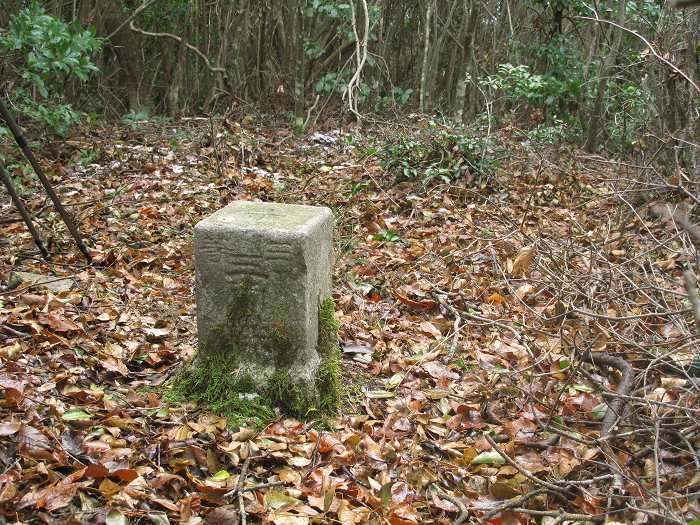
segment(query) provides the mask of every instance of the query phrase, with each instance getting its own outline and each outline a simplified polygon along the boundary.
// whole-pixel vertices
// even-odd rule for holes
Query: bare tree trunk
[[[700,97],[696,91],[690,86],[688,86],[689,97],[688,106],[688,120],[686,128],[685,139],[689,144],[690,152],[688,161],[691,174],[691,180],[697,182],[700,178]],[[686,38],[688,69],[688,75],[700,85],[700,30],[698,26],[700,23],[700,13],[695,13],[695,24],[691,20],[686,30]]]
[[[602,111],[606,88],[621,46],[623,34],[622,30],[616,30],[613,37],[613,42],[606,56],[600,72],[595,102],[591,112],[591,118],[588,129],[586,141],[584,145],[585,150],[589,152],[595,152],[598,146],[603,119]],[[618,24],[624,26],[626,15],[626,8],[627,2],[624,0],[620,3],[618,15]]]
[[[123,27],[117,33],[113,35],[110,41],[110,48],[116,59],[119,76],[122,80],[121,85],[126,89],[127,103],[128,110],[135,113],[146,110],[150,105],[142,96],[140,86],[143,70],[140,49],[140,38],[127,27]],[[105,28],[110,32],[121,25],[122,19],[109,14],[105,19]]]
[[[260,19],[258,25],[258,29],[256,43],[256,63],[255,76],[257,96],[258,100],[263,99],[263,48],[264,46],[263,41],[266,36],[267,13],[267,9],[263,7]]]
[[[186,48],[184,44],[181,43],[176,46],[177,50],[177,58],[171,76],[170,81],[167,87],[167,100],[168,112],[171,117],[176,117],[180,111],[180,98],[184,81],[184,76],[186,53]]]
[[[304,113],[305,109],[305,56],[303,44],[304,40],[304,0],[295,0],[290,8],[294,10],[291,14],[293,22],[292,39],[294,63],[294,127],[297,132],[302,132],[304,127],[305,117]]]
[[[473,45],[476,23],[479,12],[479,2],[474,0],[464,0],[464,8],[465,18],[468,12],[468,20],[466,28],[464,32],[461,66],[458,77],[454,99],[454,105],[453,109],[456,122],[462,122],[465,114],[465,100],[468,82],[468,76],[471,72],[471,65],[473,62]]]
[[[428,79],[430,40],[430,27],[433,4],[432,0],[428,0],[428,3],[426,13],[424,31],[424,38],[423,57],[421,73],[420,89],[419,110],[423,114],[425,111],[425,104],[428,97],[427,89],[428,83]]]

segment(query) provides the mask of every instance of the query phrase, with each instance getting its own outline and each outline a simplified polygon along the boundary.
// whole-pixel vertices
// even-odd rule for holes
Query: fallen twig
[[[285,485],[283,481],[275,481],[273,482],[269,482],[243,488],[239,491],[242,493],[255,491],[260,489],[269,488]]]
[[[622,373],[623,377],[620,383],[615,397],[615,401],[610,402],[601,427],[601,437],[606,436],[612,429],[621,413],[625,400],[623,396],[627,396],[634,380],[634,368],[622,358],[612,356],[606,353],[587,352],[584,358],[597,366],[606,367],[612,367],[617,369]]]
[[[484,432],[483,435],[493,448],[497,452],[503,457],[506,462],[518,470],[521,474],[535,483],[560,495],[565,496],[566,494],[562,487],[556,485],[538,478],[505,453],[487,432]]]
[[[224,497],[230,497],[239,494],[242,490],[243,485],[247,476],[248,469],[251,459],[250,455],[248,458],[246,458],[242,466],[238,481],[237,482],[236,487],[232,490],[224,494]]]
[[[23,339],[26,339],[31,338],[31,335],[26,333],[21,332],[12,328],[5,324],[1,324],[3,325],[0,325],[0,329],[11,336]]]
[[[698,293],[695,276],[690,270],[684,272],[684,280],[689,299],[692,306],[697,331],[700,332],[700,298],[698,297]]]
[[[251,456],[248,456],[243,463],[239,477],[235,488],[231,491],[225,494],[224,497],[238,496],[237,497],[239,508],[239,523],[242,525],[246,525],[247,519],[243,497],[243,493],[242,488],[246,478],[249,465],[251,460]]]
[[[452,525],[460,525],[468,519],[469,515],[469,510],[464,507],[457,499],[444,492],[441,488],[436,485],[432,485],[437,488],[439,493],[439,497],[450,502],[458,508],[459,512],[458,516]]]
[[[547,492],[546,489],[539,488],[529,492],[528,493],[512,499],[492,510],[480,517],[480,520],[487,522],[503,511],[519,506],[536,496]]]
[[[553,517],[561,521],[591,521],[600,522],[604,521],[605,517],[604,515],[600,515],[596,516],[592,515],[568,513],[559,511],[544,511],[522,508],[514,508],[513,511],[518,513],[522,513],[534,516],[545,517]]]

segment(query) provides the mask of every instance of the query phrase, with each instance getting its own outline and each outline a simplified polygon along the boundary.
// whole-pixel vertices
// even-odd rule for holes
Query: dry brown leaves
[[[489,431],[523,470],[542,479],[587,480],[601,470],[602,452],[590,444],[598,434],[603,388],[615,389],[617,376],[596,369],[581,377],[570,343],[579,334],[595,341],[594,351],[623,351],[618,338],[642,330],[673,342],[685,336],[672,322],[645,317],[631,325],[614,324],[615,332],[574,312],[582,281],[547,284],[562,260],[574,271],[592,274],[598,269],[589,249],[565,259],[554,249],[558,238],[588,248],[602,234],[606,207],[598,208],[595,221],[578,204],[589,178],[576,172],[567,181],[554,172],[533,204],[538,212],[522,218],[534,180],[514,153],[506,190],[490,195],[458,181],[421,190],[409,184],[394,185],[374,163],[341,144],[322,146],[303,141],[279,143],[290,131],[258,134],[231,123],[219,124],[220,137],[212,145],[208,131],[187,121],[177,125],[179,148],[173,151],[169,138],[145,128],[127,143],[84,139],[59,170],[47,164],[102,266],[85,268],[56,217],[42,213],[40,220],[57,256],[51,264],[36,259],[28,236],[17,222],[4,229],[0,273],[5,280],[13,269],[73,278],[74,289],[56,294],[38,285],[1,293],[0,303],[0,363],[0,512],[8,522],[105,523],[236,523],[240,508],[224,496],[237,486],[242,463],[251,458],[245,487],[266,486],[242,493],[248,522],[294,525],[313,523],[452,524],[464,509],[493,523],[528,522],[527,513],[497,510],[504,504],[539,487],[509,463],[482,436]],[[362,381],[348,409],[326,430],[281,418],[262,430],[229,427],[223,419],[192,406],[167,406],[162,399],[162,384],[196,348],[191,231],[196,221],[234,199],[258,199],[330,205],[337,211],[336,299],[348,369],[362,370]],[[687,517],[698,511],[697,504],[681,495],[700,486],[689,448],[661,450],[665,494],[679,496],[673,511]],[[600,515],[608,504],[609,484],[604,480],[574,491],[570,500],[542,491],[519,506],[530,509]],[[629,438],[618,442],[617,460],[627,468],[626,494],[639,498],[655,488],[655,465],[639,454],[642,447]],[[672,403],[686,402],[680,384],[654,375],[656,399]],[[657,308],[638,290],[633,312],[623,302],[607,303],[607,315],[620,317]],[[645,251],[621,238],[604,246],[612,262]],[[41,208],[42,195],[32,187],[27,199],[34,210]],[[543,430],[547,423],[570,434],[560,436]],[[80,160],[89,151],[95,162],[82,168]],[[4,217],[14,213],[3,203]],[[101,136],[120,136],[112,129]]]

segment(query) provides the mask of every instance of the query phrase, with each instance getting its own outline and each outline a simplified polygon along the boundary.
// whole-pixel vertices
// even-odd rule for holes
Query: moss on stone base
[[[322,412],[329,413],[337,411],[343,390],[342,385],[342,375],[341,354],[339,346],[338,334],[340,325],[335,316],[335,304],[332,298],[325,298],[319,306],[318,325],[318,336],[317,351],[320,358],[320,362],[316,377],[316,384],[319,395],[319,408]]]
[[[165,397],[174,402],[195,401],[226,417],[230,424],[247,424],[263,425],[275,417],[274,407],[278,407],[286,414],[301,418],[317,415],[331,415],[337,411],[343,390],[341,377],[342,373],[341,356],[338,340],[339,324],[334,315],[335,305],[332,298],[326,298],[319,304],[317,350],[320,360],[315,382],[315,391],[309,391],[308,386],[297,384],[291,376],[286,363],[275,363],[275,371],[269,379],[265,390],[256,394],[255,382],[251,378],[241,373],[236,360],[235,338],[228,339],[233,347],[227,348],[225,352],[216,351],[207,345],[204,352],[200,350],[194,363],[187,364],[171,383],[171,390]],[[280,346],[288,346],[288,341],[283,334],[278,333],[269,339]],[[227,312],[227,319],[234,326],[240,327],[240,319],[234,322],[232,312]],[[242,311],[248,310],[245,304]],[[239,307],[241,302],[235,301]]]
[[[287,370],[277,369],[269,380],[268,388],[266,390],[266,396],[274,406],[279,407],[283,413],[297,417],[302,418],[317,410],[318,400],[315,392],[309,392],[307,387],[297,384],[293,379]]]
[[[180,403],[191,401],[198,403],[227,418],[230,425],[240,425],[244,424],[262,427],[275,417],[275,410],[268,400],[254,393],[255,386],[251,378],[241,375],[239,370],[235,365],[220,358],[205,358],[195,364],[188,362],[170,384],[171,388],[165,397],[171,402]]]

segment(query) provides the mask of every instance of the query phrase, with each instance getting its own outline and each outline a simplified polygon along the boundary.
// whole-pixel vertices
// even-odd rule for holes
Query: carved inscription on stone
[[[289,242],[266,239],[255,246],[237,246],[233,243],[210,237],[204,237],[199,240],[198,254],[206,264],[220,268],[227,282],[239,282],[247,279],[255,283],[267,279],[274,273],[279,273],[283,267],[297,256],[297,249]]]

